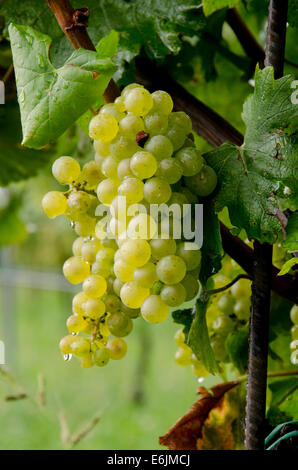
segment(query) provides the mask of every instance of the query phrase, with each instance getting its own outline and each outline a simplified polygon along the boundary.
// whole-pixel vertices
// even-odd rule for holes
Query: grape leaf
[[[286,229],[286,240],[282,243],[283,248],[284,248],[290,252],[298,252],[298,213],[294,213],[289,217]]]
[[[290,377],[282,380],[276,380],[270,383],[269,387],[272,393],[272,397],[270,406],[276,406],[281,404],[284,400],[298,389],[298,378],[296,377]]]
[[[244,327],[237,332],[229,334],[226,340],[225,345],[227,352],[228,352],[231,363],[235,365],[238,369],[240,373],[244,373],[247,367],[248,361],[248,341],[249,331],[248,327]]]
[[[120,43],[116,62],[120,64],[131,61],[139,52],[143,45],[150,58],[159,59],[170,53],[177,54],[183,45],[182,36],[186,34],[192,35],[202,30],[206,24],[201,5],[193,0],[149,0],[145,2],[141,0],[132,0],[128,2],[124,0],[86,0],[84,5],[90,9],[90,14],[88,31],[93,42],[95,44],[112,29],[120,32]],[[51,58],[55,66],[62,65],[70,54],[72,47],[58,25],[54,16],[45,2],[38,0],[22,1],[6,0],[0,12],[6,17],[7,24],[11,22],[29,25],[52,37],[53,43]],[[72,5],[74,9],[82,6],[80,0],[73,0]]]
[[[7,102],[4,107],[0,107],[0,162],[1,166],[0,179],[0,185],[4,186],[13,181],[17,181],[25,179],[35,175],[39,169],[48,163],[53,154],[53,146],[40,151],[25,148],[20,145],[22,134],[19,107],[16,102]]]
[[[49,37],[29,27],[11,24],[9,28],[20,108],[23,133],[23,144],[32,148],[41,148],[49,142],[56,139],[60,135],[89,108],[104,91],[115,70],[115,65],[110,58],[100,58],[97,52],[79,49],[72,54],[62,67],[55,69],[49,59],[48,52],[52,41]]]
[[[202,293],[196,303],[196,308],[195,317],[193,321],[189,332],[187,344],[189,345],[194,353],[198,359],[202,361],[207,370],[212,374],[219,372],[219,367],[215,358],[210,342],[206,320],[206,311],[208,303],[208,300],[205,293]]]
[[[203,0],[203,9],[206,16],[210,15],[217,10],[225,8],[232,8],[238,4],[240,0]]]
[[[202,387],[199,389],[200,397],[182,417],[162,436],[158,439],[160,444],[166,446],[171,450],[197,450],[197,441],[202,435],[202,431],[205,423],[211,411],[221,407],[223,396],[239,384],[236,382],[223,382],[212,387],[209,391]]]
[[[219,185],[214,197],[216,211],[220,211],[227,205],[232,224],[237,227],[246,229],[247,237],[269,242],[275,241],[276,233],[281,230],[281,224],[276,215],[278,208],[278,194],[282,193],[286,187],[295,194],[298,188],[298,174],[297,151],[298,137],[293,128],[298,114],[298,107],[291,102],[291,88],[292,76],[286,76],[278,80],[274,80],[273,67],[268,67],[262,70],[257,70],[255,76],[255,88],[254,93],[244,104],[243,117],[246,127],[244,142],[241,148],[227,142],[219,148],[204,155],[209,165],[213,167],[217,173],[219,181]]]

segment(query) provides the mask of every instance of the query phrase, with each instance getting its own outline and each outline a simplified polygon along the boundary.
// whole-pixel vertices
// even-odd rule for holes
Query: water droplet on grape
[[[72,357],[72,354],[64,354],[63,357],[64,361],[70,361]]]

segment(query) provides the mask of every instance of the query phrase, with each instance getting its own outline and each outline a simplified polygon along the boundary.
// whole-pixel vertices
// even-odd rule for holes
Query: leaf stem
[[[252,280],[252,277],[248,275],[244,274],[240,274],[234,278],[231,282],[220,288],[209,290],[207,290],[207,293],[210,295],[219,293],[224,291],[228,289],[237,282],[241,279],[245,279]]]

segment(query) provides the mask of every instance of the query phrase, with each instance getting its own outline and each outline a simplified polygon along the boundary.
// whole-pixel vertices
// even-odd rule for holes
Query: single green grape
[[[84,279],[88,276],[90,272],[90,268],[89,264],[80,257],[75,256],[66,260],[63,266],[63,273],[67,280],[73,284],[77,284],[84,281]]]
[[[155,135],[162,135],[166,133],[168,126],[168,116],[164,113],[156,111],[152,111],[145,116],[144,120],[145,126],[145,130],[151,137]]]
[[[167,136],[161,135],[157,135],[151,137],[147,140],[143,149],[153,154],[158,161],[161,161],[162,159],[169,158],[172,156],[174,150],[173,145],[171,141]]]
[[[184,287],[181,283],[176,284],[172,285],[167,285],[162,288],[160,295],[164,303],[172,307],[176,307],[181,305],[182,304],[183,304],[186,299],[186,291]]]
[[[103,296],[107,289],[107,284],[106,279],[98,274],[91,274],[84,280],[83,285],[83,290],[87,296],[94,299],[99,298]]]
[[[174,184],[178,182],[181,178],[182,176],[182,167],[179,161],[174,158],[165,158],[160,161],[159,164],[156,174],[159,178],[165,179],[169,184]]]
[[[173,108],[173,102],[171,97],[168,93],[164,91],[159,90],[152,93],[153,105],[153,109],[154,111],[158,111],[168,115],[169,114],[170,114]]]
[[[157,177],[154,177],[146,181],[144,185],[144,198],[148,203],[153,204],[159,204],[166,203],[170,198],[172,193],[170,185],[167,181]]]
[[[185,177],[185,182],[188,187],[197,195],[202,197],[210,195],[215,189],[217,185],[217,176],[215,172],[212,168],[207,165],[204,165],[201,171],[197,174],[193,176]]]
[[[143,302],[141,306],[141,314],[144,319],[150,323],[159,323],[164,321],[168,317],[169,311],[169,306],[165,304],[159,295],[152,294],[146,298]]]
[[[89,124],[89,135],[92,139],[96,140],[100,140],[105,143],[112,141],[118,132],[118,125],[117,121],[114,116],[104,113],[100,113],[92,118]]]
[[[296,305],[294,305],[291,309],[290,313],[290,317],[293,324],[296,325],[298,324],[298,306]]]
[[[46,193],[42,200],[42,207],[46,215],[50,218],[54,218],[65,213],[67,209],[67,200],[63,193],[58,191],[51,191],[47,193]]]
[[[106,348],[98,348],[93,354],[93,359],[96,366],[102,367],[106,365],[109,361],[110,357],[110,353],[108,349]]]
[[[154,156],[150,152],[144,151],[140,151],[135,153],[132,157],[130,161],[130,168],[133,174],[137,177],[141,179],[145,179],[150,178],[154,175],[157,169],[157,162]]]
[[[154,239],[150,241],[152,257],[157,260],[159,260],[165,256],[172,255],[176,254],[176,244],[175,240],[171,239],[164,239],[160,238],[158,239]]]
[[[121,338],[110,338],[107,343],[107,350],[108,348],[110,354],[110,358],[113,360],[119,360],[123,358],[126,355],[127,351],[127,345],[125,341]]]
[[[156,272],[156,267],[153,263],[149,262],[143,266],[135,269],[133,274],[133,278],[135,282],[139,285],[146,288],[150,288],[153,286],[154,282],[158,280]]]
[[[127,307],[135,309],[140,308],[144,300],[149,296],[150,290],[139,285],[134,281],[129,281],[124,284],[121,289],[120,293],[120,297],[122,301]]]
[[[203,160],[201,154],[198,149],[192,147],[184,148],[178,151],[175,157],[181,165],[183,174],[185,176],[194,176],[202,170],[203,164]]]
[[[158,278],[164,283],[168,285],[176,284],[180,282],[184,277],[186,273],[186,265],[184,261],[181,257],[174,255],[169,255],[164,257],[157,263],[156,270]]]
[[[52,171],[53,175],[59,183],[64,184],[70,184],[75,181],[76,181],[80,174],[80,165],[76,160],[71,157],[67,156],[63,156],[57,159],[56,159],[52,166]]]

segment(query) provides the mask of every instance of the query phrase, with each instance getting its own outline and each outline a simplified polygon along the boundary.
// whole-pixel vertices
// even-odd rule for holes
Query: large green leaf
[[[90,9],[90,14],[88,31],[93,42],[95,44],[112,29],[121,33],[118,55],[118,63],[130,62],[139,52],[143,45],[151,57],[160,58],[170,53],[177,54],[183,44],[181,35],[187,34],[191,35],[203,29],[206,23],[201,5],[193,0],[142,0],[133,0],[129,2],[122,0],[85,0],[84,5]],[[59,27],[55,18],[45,1],[37,0],[21,1],[6,0],[1,10],[6,19],[7,23],[11,22],[29,25],[52,37],[53,43],[51,57],[55,65],[62,65],[71,52],[71,45]],[[78,0],[72,0],[72,8],[80,8],[83,4]]]
[[[35,175],[39,169],[48,163],[53,153],[52,147],[39,151],[22,147],[20,144],[22,136],[19,107],[16,102],[9,102],[0,107],[0,163],[1,167],[0,178],[0,185],[4,186],[13,181],[17,181],[28,178]]]
[[[115,70],[115,65],[110,58],[100,58],[97,52],[80,49],[74,52],[61,68],[55,69],[49,59],[49,50],[51,42],[51,38],[29,27],[11,24],[9,30],[15,70],[23,133],[23,144],[32,148],[41,148],[49,142],[54,140],[59,136],[90,107],[104,91]]]
[[[247,367],[248,363],[248,341],[249,331],[248,327],[245,327],[234,333],[230,333],[226,340],[225,344],[231,363],[235,365],[238,369],[240,373],[244,373]]]
[[[218,172],[219,186],[214,198],[216,211],[220,211],[227,205],[232,225],[245,229],[248,237],[271,242],[275,240],[277,231],[281,230],[281,225],[276,215],[279,208],[278,203],[278,195],[283,194],[285,190],[295,193],[298,189],[298,168],[297,149],[298,139],[295,130],[295,119],[298,114],[298,107],[291,102],[291,83],[293,79],[290,75],[275,81],[272,67],[268,67],[261,71],[257,71],[255,77],[255,92],[244,104],[243,119],[246,125],[244,144],[240,148],[227,142],[215,150],[205,154],[206,161]]]

